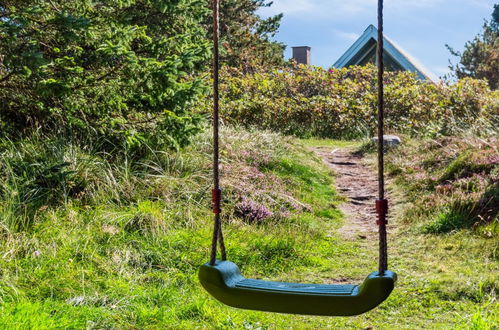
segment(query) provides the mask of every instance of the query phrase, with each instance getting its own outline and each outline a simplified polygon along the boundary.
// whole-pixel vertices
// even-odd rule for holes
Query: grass
[[[19,159],[40,164],[43,169],[66,161],[64,176],[56,177],[49,198],[21,202],[29,212],[23,221],[30,225],[20,227],[15,223],[18,215],[14,211],[20,202],[12,199],[22,188],[4,183],[0,203],[0,214],[11,216],[3,217],[0,248],[0,323],[6,328],[238,328],[246,329],[301,328],[461,328],[492,329],[498,325],[497,290],[497,245],[494,240],[465,229],[439,235],[427,234],[415,230],[407,220],[400,217],[391,222],[390,247],[390,268],[398,273],[400,279],[391,297],[378,308],[369,313],[353,318],[334,318],[287,315],[238,310],[221,305],[201,289],[196,274],[198,266],[207,261],[212,227],[209,206],[210,173],[209,132],[199,136],[192,146],[178,154],[152,152],[138,163],[125,153],[108,162],[108,155],[95,154],[90,150],[53,141],[48,149],[35,140],[24,141],[24,145],[3,143],[0,153],[3,166],[14,168]],[[227,128],[223,132],[224,226],[230,260],[239,264],[246,276],[276,280],[323,282],[338,280],[358,282],[376,268],[377,241],[345,240],[335,232],[345,221],[337,207],[342,199],[335,190],[330,170],[300,142],[271,133]],[[46,183],[35,179],[40,171],[1,171],[3,182],[32,183],[31,189],[42,189]],[[307,146],[337,147],[354,146],[350,143],[308,140]],[[241,203],[247,203],[244,216],[234,211]],[[28,161],[22,150],[41,157],[34,161]],[[263,208],[269,212],[263,217],[251,217]]]
[[[307,139],[302,139],[301,142],[304,146],[310,147],[321,148],[349,148],[358,147],[362,144],[361,140],[344,140],[326,139],[312,138]]]
[[[388,171],[399,185],[405,187],[408,196],[407,200],[411,202],[413,206],[408,208],[404,215],[425,232],[434,234],[451,232],[465,228],[471,228],[491,236],[498,236],[499,232],[497,227],[499,211],[499,188],[498,184],[499,172],[499,156],[497,139],[493,137],[487,138],[463,137],[449,137],[432,140],[427,140],[392,151],[389,155]]]

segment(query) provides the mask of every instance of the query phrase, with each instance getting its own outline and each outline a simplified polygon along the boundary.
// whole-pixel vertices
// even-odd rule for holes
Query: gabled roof
[[[347,67],[351,65],[364,65],[368,59],[375,54],[376,50],[378,31],[373,25],[369,25],[365,31],[343,55],[337,60],[333,66],[337,68]],[[384,43],[385,55],[395,69],[411,71],[416,73],[418,78],[432,81],[434,76],[413,58],[392,41],[385,36],[384,37]]]

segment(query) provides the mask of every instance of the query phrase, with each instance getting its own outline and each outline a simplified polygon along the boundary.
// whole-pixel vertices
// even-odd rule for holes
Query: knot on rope
[[[213,213],[216,214],[220,214],[221,212],[221,189],[212,189],[212,205]]]
[[[386,217],[388,213],[388,201],[385,199],[377,199],[375,203],[377,216],[378,216],[377,224],[379,225],[388,223]]]

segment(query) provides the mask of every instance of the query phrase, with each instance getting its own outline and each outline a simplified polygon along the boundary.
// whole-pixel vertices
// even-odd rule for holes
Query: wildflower
[[[263,205],[251,200],[245,199],[235,205],[235,214],[239,217],[247,220],[251,223],[261,221],[265,219],[273,216],[273,212]]]

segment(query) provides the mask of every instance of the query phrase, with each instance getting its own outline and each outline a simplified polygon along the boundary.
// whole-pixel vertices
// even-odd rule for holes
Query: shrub
[[[352,138],[374,133],[377,120],[376,113],[377,92],[376,85],[376,68],[372,66],[325,70],[321,68],[300,65],[269,71],[262,70],[248,74],[243,74],[236,69],[223,69],[221,90],[223,119],[230,122],[272,130],[303,137],[314,136],[333,138]],[[406,72],[388,72],[385,79],[386,117],[387,131],[408,134],[414,136],[432,136],[453,134],[460,130],[476,127],[479,132],[484,133],[484,127],[492,128],[499,124],[499,99],[496,92],[491,92],[484,81],[469,79],[463,79],[452,85],[436,84],[416,79],[414,74]],[[201,111],[210,113],[209,104],[200,105]]]

